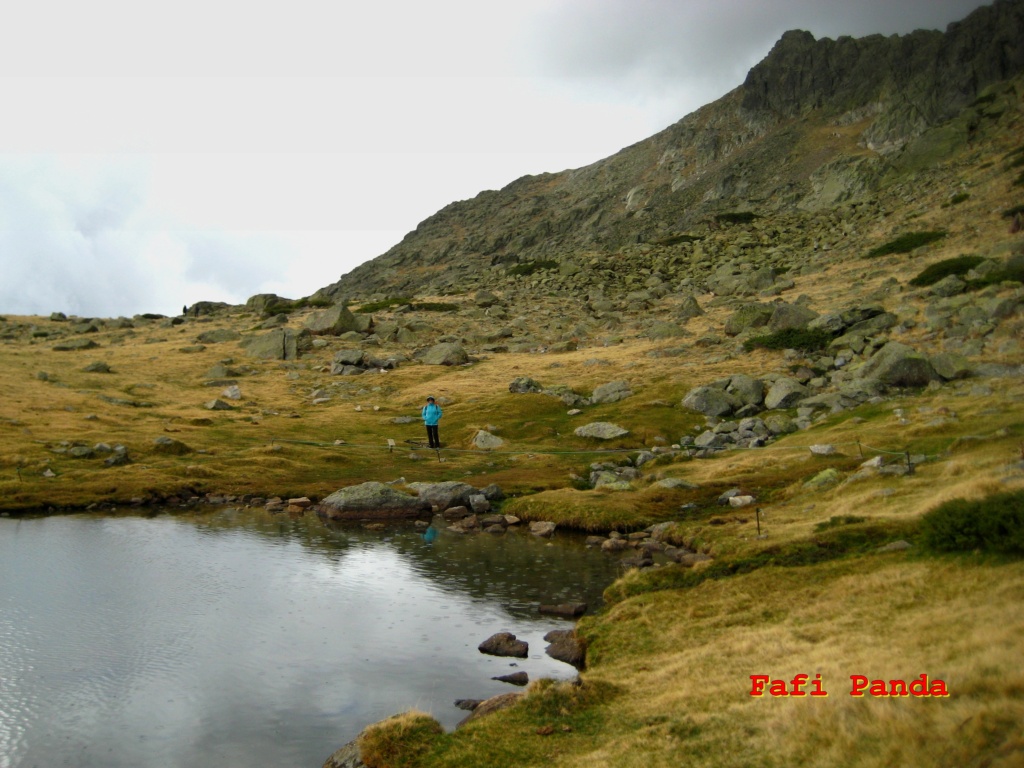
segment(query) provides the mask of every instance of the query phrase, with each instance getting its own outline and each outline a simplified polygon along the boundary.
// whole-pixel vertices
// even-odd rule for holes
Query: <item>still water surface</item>
[[[466,714],[452,706],[456,698],[482,698],[519,689],[489,678],[524,670],[532,677],[573,678],[576,670],[544,655],[543,634],[572,624],[536,613],[538,604],[581,599],[597,607],[601,592],[616,576],[617,563],[597,551],[585,549],[581,538],[558,533],[550,543],[525,533],[461,536],[443,531],[430,543],[406,524],[379,531],[328,525],[312,515],[296,519],[247,510],[200,513],[0,519],[0,768],[69,766],[144,767],[247,766],[314,768],[367,724],[414,706],[429,712],[450,729]],[[531,644],[529,659],[509,659],[481,655],[475,646],[498,631],[510,631]]]

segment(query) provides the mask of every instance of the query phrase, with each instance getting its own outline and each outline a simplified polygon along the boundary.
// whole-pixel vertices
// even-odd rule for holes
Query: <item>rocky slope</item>
[[[377,293],[386,296],[461,293],[480,285],[518,287],[523,272],[570,277],[549,287],[579,293],[595,285],[613,294],[631,289],[623,279],[649,268],[668,279],[700,278],[705,273],[680,275],[673,263],[694,255],[686,246],[709,237],[730,214],[746,212],[772,216],[772,230],[736,247],[757,250],[771,258],[781,246],[803,262],[822,245],[838,215],[846,229],[883,214],[876,201],[897,186],[952,158],[983,138],[1004,109],[991,87],[1024,71],[1024,1],[1000,0],[941,32],[919,31],[905,36],[821,39],[800,31],[787,32],[737,89],[659,133],[591,166],[559,173],[523,177],[499,191],[484,191],[472,200],[454,202],[426,220],[384,255],[359,267],[315,295],[332,301],[362,299]],[[639,243],[655,248],[664,259],[638,265],[631,255]],[[704,250],[708,266],[720,263],[721,253]]]

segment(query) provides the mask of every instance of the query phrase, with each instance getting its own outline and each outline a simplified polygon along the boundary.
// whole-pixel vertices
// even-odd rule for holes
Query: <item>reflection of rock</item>
[[[529,648],[528,643],[518,640],[514,634],[504,632],[493,635],[478,646],[480,652],[491,655],[523,658],[527,657]]]
[[[543,614],[555,615],[567,617],[574,617],[579,616],[585,613],[587,609],[587,604],[580,602],[571,602],[555,605],[541,605],[538,610]]]
[[[368,482],[344,488],[329,495],[317,507],[318,513],[330,519],[359,519],[374,518],[378,519],[416,517],[431,510],[430,504],[421,498],[402,493],[386,484],[377,482]]]

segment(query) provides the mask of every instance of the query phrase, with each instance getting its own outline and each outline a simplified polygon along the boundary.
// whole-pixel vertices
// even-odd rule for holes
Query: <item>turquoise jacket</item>
[[[422,407],[421,414],[426,426],[436,426],[443,414],[441,407],[434,403],[429,403]]]

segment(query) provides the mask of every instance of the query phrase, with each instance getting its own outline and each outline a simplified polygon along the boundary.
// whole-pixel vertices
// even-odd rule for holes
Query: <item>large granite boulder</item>
[[[744,402],[734,394],[727,392],[722,388],[710,386],[700,386],[690,391],[681,402],[683,407],[711,417],[720,417],[729,415],[743,406]]]
[[[197,341],[204,344],[235,341],[241,338],[241,334],[237,330],[226,328],[214,329],[198,334]]]
[[[317,513],[329,519],[348,520],[416,518],[431,512],[431,504],[421,498],[403,493],[386,484],[377,482],[366,482],[361,484],[347,487],[332,493],[317,505]]]
[[[294,360],[298,358],[299,338],[295,331],[288,329],[276,329],[258,336],[253,336],[243,339],[240,344],[249,356],[263,359],[280,360]]]
[[[484,430],[478,430],[472,441],[472,445],[476,448],[484,450],[493,450],[501,447],[504,443],[503,439]]]
[[[920,387],[940,378],[927,357],[908,346],[897,342],[889,342],[872,356],[856,374],[862,378],[879,382],[887,386],[904,387]]]
[[[633,395],[633,393],[628,382],[624,380],[618,380],[606,384],[600,385],[594,389],[591,399],[592,404],[612,403],[620,401]]]
[[[739,308],[726,320],[724,330],[727,335],[735,336],[747,330],[763,327],[770,321],[775,310],[772,304],[749,304]]]
[[[783,409],[793,407],[810,394],[807,388],[794,379],[787,377],[779,377],[771,386],[765,396],[764,403],[766,409]]]
[[[304,325],[312,333],[316,335],[332,335],[336,336],[351,331],[357,331],[360,327],[354,315],[344,305],[337,305],[326,309],[315,312],[304,320]]]
[[[470,506],[470,497],[481,492],[469,484],[457,481],[447,481],[435,483],[419,482],[411,483],[407,486],[417,493],[420,500],[426,503],[428,507],[435,506],[441,511],[457,506]]]
[[[418,355],[422,363],[429,365],[442,365],[446,366],[463,365],[469,361],[468,354],[460,344],[452,342],[443,342],[437,344]]]
[[[575,430],[575,435],[579,437],[593,438],[597,439],[606,440],[614,439],[629,434],[628,430],[614,424],[607,422],[595,422],[590,424],[579,427]]]
[[[768,328],[772,333],[790,329],[801,329],[807,327],[810,322],[818,317],[818,313],[798,304],[778,303],[775,307],[768,323]]]

